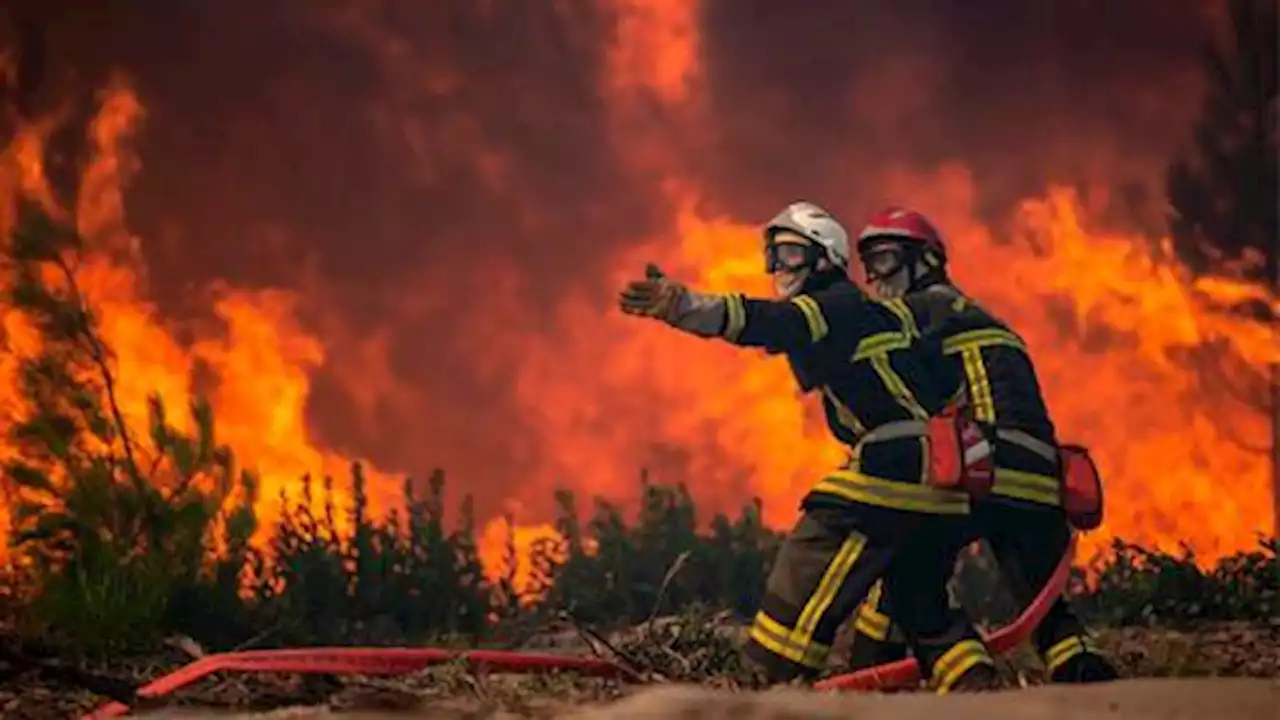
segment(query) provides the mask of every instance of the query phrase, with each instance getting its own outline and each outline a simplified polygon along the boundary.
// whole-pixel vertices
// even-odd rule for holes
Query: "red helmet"
[[[881,239],[893,239],[919,245],[923,250],[936,252],[944,261],[946,257],[946,249],[940,234],[933,224],[921,213],[896,206],[884,209],[872,216],[859,235],[858,240],[859,252],[871,241]]]

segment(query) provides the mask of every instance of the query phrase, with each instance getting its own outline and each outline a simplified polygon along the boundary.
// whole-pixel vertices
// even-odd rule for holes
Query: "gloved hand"
[[[619,307],[624,313],[644,317],[653,317],[673,325],[678,318],[681,303],[688,291],[684,285],[665,276],[655,264],[650,263],[646,267],[646,279],[630,281],[619,295]]]

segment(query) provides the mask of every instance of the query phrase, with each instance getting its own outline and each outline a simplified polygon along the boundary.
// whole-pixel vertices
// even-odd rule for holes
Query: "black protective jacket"
[[[926,343],[941,351],[942,363],[932,369],[944,388],[969,402],[976,420],[993,427],[996,437],[996,495],[1044,504],[1059,505],[1059,488],[1055,430],[1031,359],[1024,341],[1002,321],[951,285],[940,283],[907,295],[904,299],[886,305],[910,310],[903,320],[914,324]]]
[[[940,410],[951,396],[929,365],[932,355],[929,345],[911,333],[900,312],[868,296],[843,277],[786,300],[754,299],[735,294],[725,295],[725,320],[720,337],[735,344],[785,354],[803,391],[820,391],[830,432],[851,450],[850,464],[819,482],[805,499],[806,506],[843,501],[925,513],[962,514],[968,511],[968,498],[961,493],[934,489],[925,485],[925,444],[919,435],[873,441],[868,435],[885,426],[922,425],[922,421]]]

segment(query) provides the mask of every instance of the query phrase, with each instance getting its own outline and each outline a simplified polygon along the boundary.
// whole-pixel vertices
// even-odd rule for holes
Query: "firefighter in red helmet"
[[[955,403],[963,407],[988,431],[994,446],[995,480],[986,497],[974,499],[971,520],[974,532],[988,541],[1019,602],[1025,607],[1046,583],[1069,544],[1072,523],[1086,529],[1100,521],[1100,506],[1079,516],[1064,511],[1076,504],[1064,500],[1063,456],[1026,344],[1011,328],[959,290],[947,275],[947,249],[938,230],[922,213],[893,206],[874,215],[859,235],[856,248],[869,284],[880,299],[900,301],[910,312],[909,320],[926,339],[942,350],[944,386],[956,389]],[[1035,633],[1035,643],[1054,682],[1095,682],[1116,679],[1115,668],[1099,651],[1085,627],[1061,597]],[[855,618],[854,666],[865,666],[900,657],[906,649],[891,638],[891,595],[876,587]]]
[[[778,551],[744,651],[775,682],[817,675],[824,667],[838,628],[845,624],[880,577],[900,601],[901,627],[924,671],[940,692],[992,689],[998,683],[992,659],[969,621],[950,612],[945,589],[958,552],[967,540],[970,496],[961,490],[929,484],[925,431],[949,398],[927,363],[937,355],[904,328],[900,314],[871,299],[849,279],[850,246],[847,231],[826,210],[806,201],[788,205],[765,225],[762,235],[765,265],[774,282],[777,298],[698,292],[652,268],[626,285],[618,296],[621,310],[630,315],[657,320],[678,331],[786,356],[800,390],[820,396],[831,433],[850,449],[848,463],[819,479],[801,501],[801,517]]]

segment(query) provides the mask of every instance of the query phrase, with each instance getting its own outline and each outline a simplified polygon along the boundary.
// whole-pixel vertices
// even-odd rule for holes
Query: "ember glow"
[[[369,107],[369,120],[388,147],[406,147],[409,169],[367,185],[404,193],[446,185],[455,162],[470,162],[474,182],[501,201],[493,214],[430,236],[420,256],[406,251],[378,263],[405,268],[350,295],[332,269],[310,267],[270,282],[207,278],[192,266],[180,283],[199,283],[179,312],[168,307],[158,289],[178,285],[161,240],[135,234],[136,217],[194,214],[190,198],[169,208],[154,195],[135,213],[130,189],[147,181],[146,137],[173,120],[151,111],[147,93],[122,80],[106,86],[89,133],[93,150],[74,212],[92,251],[81,278],[116,355],[121,398],[127,417],[144,423],[147,393],[158,390],[176,412],[201,388],[213,401],[219,435],[263,475],[262,520],[269,525],[281,490],[297,490],[301,475],[345,477],[352,460],[366,463],[375,513],[394,507],[409,459],[447,468],[451,495],[473,492],[483,515],[482,554],[490,572],[501,572],[507,537],[502,514],[515,517],[518,554],[552,533],[551,490],[561,486],[627,503],[635,499],[642,466],[660,481],[686,481],[705,512],[735,511],[755,496],[763,498],[767,523],[783,528],[794,519],[800,496],[842,453],[826,436],[812,402],[796,396],[784,362],[667,332],[613,311],[613,288],[651,260],[703,289],[768,293],[754,224],[813,188],[746,177],[716,178],[711,160],[737,151],[720,145],[720,125],[752,138],[759,117],[727,117],[709,59],[708,8],[697,3],[617,1],[591,25],[564,30],[571,47],[601,45],[587,121],[564,108],[563,123],[603,128],[605,142],[579,152],[610,154],[607,178],[573,178],[575,233],[565,232],[540,197],[564,178],[548,169],[562,158],[515,153],[514,143],[546,140],[505,135],[458,109],[432,125],[408,98],[444,104],[466,97],[467,74],[352,7],[321,19],[390,67],[391,89]],[[862,213],[889,199],[928,213],[948,236],[958,283],[1013,325],[1029,341],[1062,438],[1090,445],[1107,480],[1107,523],[1084,542],[1094,554],[1116,537],[1175,551],[1184,542],[1208,561],[1251,546],[1273,527],[1264,378],[1280,351],[1267,324],[1237,310],[1247,301],[1277,310],[1275,297],[1228,276],[1192,279],[1156,233],[1134,231],[1106,178],[1111,152],[1077,152],[1101,163],[1083,184],[1077,167],[1039,184],[995,214],[984,199],[1009,192],[1005,175],[990,172],[991,157],[923,164],[890,158],[859,174],[856,189],[825,178],[815,198],[856,226]],[[43,172],[52,119],[25,127],[9,144],[0,167],[1,230],[13,221],[6,202],[21,194],[51,202]],[[226,227],[217,211],[262,199],[249,170],[210,166],[210,185],[224,172],[245,182],[216,185],[189,224],[219,227],[229,248],[245,248],[261,227]],[[397,221],[392,196],[371,199],[353,180],[351,216],[378,216],[358,232],[417,235],[418,224]],[[857,166],[871,150],[834,144],[821,152],[821,167]],[[0,355],[0,410],[15,412],[13,355]],[[17,351],[31,346],[19,318],[4,312],[4,338]],[[498,248],[462,262],[437,246],[481,246]],[[778,140],[767,150],[780,158],[811,149],[802,137],[795,149]],[[846,111],[866,113],[867,100],[851,92]],[[557,252],[568,258],[564,273],[546,271]],[[614,213],[646,215],[645,223],[613,222]],[[738,195],[770,202],[744,213]],[[759,112],[773,109],[775,98],[761,94]],[[307,213],[337,212],[313,203]],[[885,131],[872,117],[866,132]],[[644,212],[626,203],[643,197]]]

